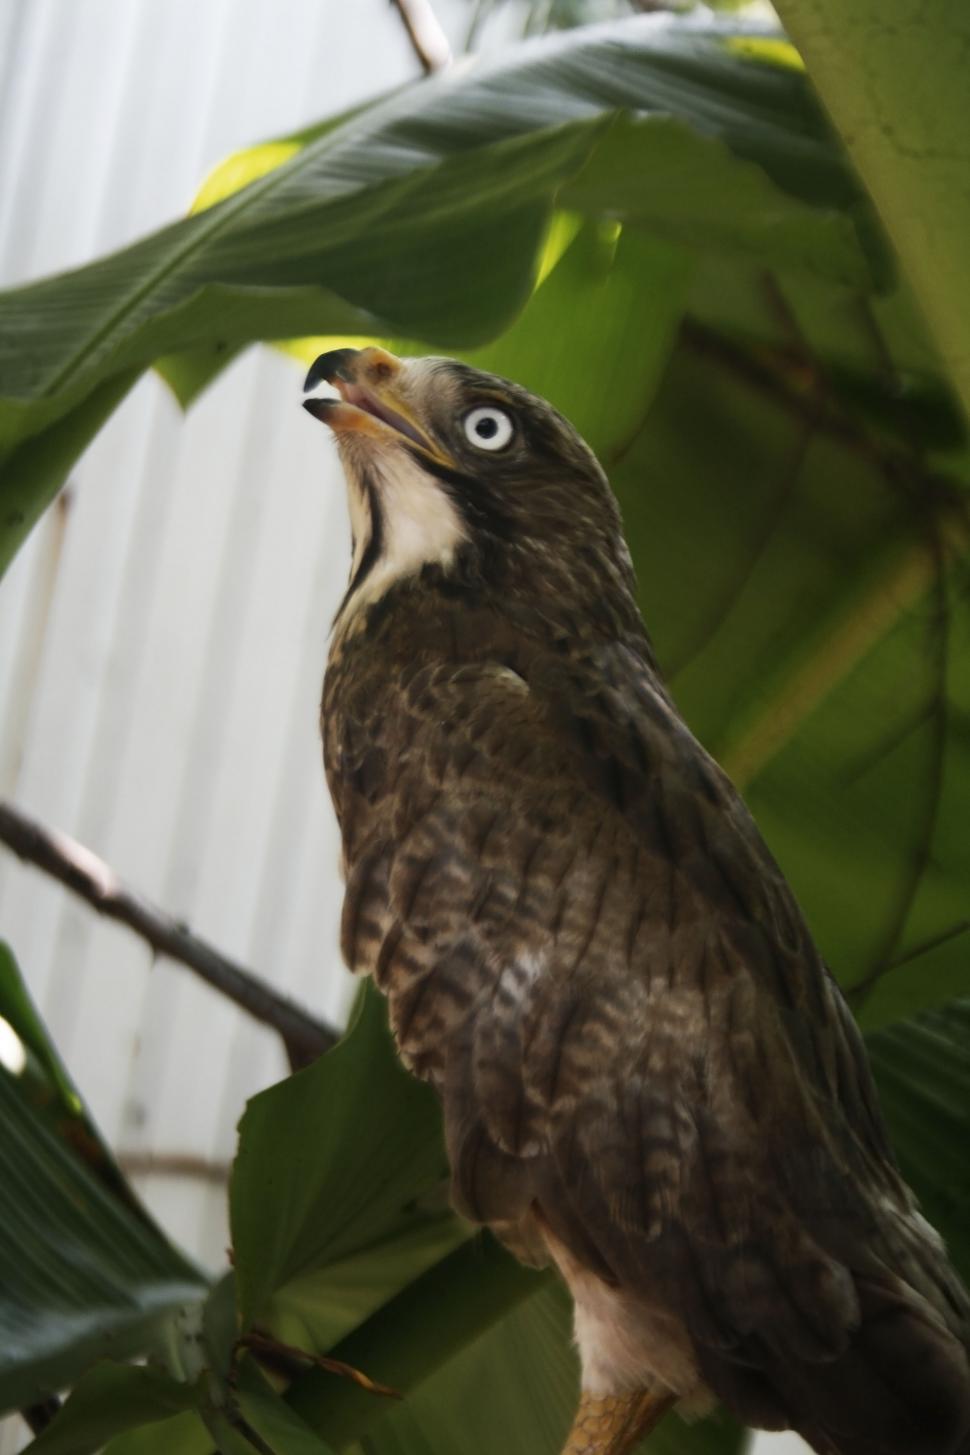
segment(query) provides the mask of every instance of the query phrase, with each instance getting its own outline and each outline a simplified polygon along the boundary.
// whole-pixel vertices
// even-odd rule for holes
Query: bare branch
[[[189,1153],[156,1153],[121,1149],[117,1155],[118,1164],[126,1176],[155,1176],[192,1179],[222,1185],[228,1184],[231,1172],[231,1163],[215,1161]]]
[[[452,61],[452,52],[446,35],[435,15],[430,0],[391,0],[392,5],[397,9],[414,52],[425,74],[441,70]]]
[[[374,1380],[360,1370],[340,1360],[309,1352],[292,1345],[281,1342],[271,1335],[254,1329],[240,1336],[237,1347],[250,1350],[266,1367],[291,1379],[309,1365],[349,1379],[367,1392],[398,1400],[404,1398],[399,1391]]]
[[[275,1029],[283,1039],[293,1069],[307,1064],[336,1043],[338,1033],[268,986],[265,982],[190,932],[187,927],[128,888],[105,862],[69,836],[42,826],[8,802],[0,803],[0,839],[24,861],[30,862],[69,888],[105,917],[126,925],[150,944],[156,952],[186,966],[256,1020]]]

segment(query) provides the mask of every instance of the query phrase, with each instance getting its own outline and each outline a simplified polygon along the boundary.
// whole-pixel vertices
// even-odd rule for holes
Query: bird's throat
[[[426,565],[450,566],[459,547],[467,540],[467,527],[461,515],[438,481],[403,451],[396,449],[364,464],[347,461],[349,507],[354,548],[350,582],[334,622],[335,638],[346,636],[362,619],[367,607],[377,603],[396,583],[419,574]]]

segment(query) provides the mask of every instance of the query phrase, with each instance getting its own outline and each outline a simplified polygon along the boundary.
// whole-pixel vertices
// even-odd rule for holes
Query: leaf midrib
[[[284,177],[299,173],[307,163],[324,154],[335,142],[352,140],[347,131],[357,132],[360,122],[352,119],[346,126],[310,144],[261,178],[254,180],[233,197],[223,199],[208,210],[212,220],[209,226],[192,231],[186,242],[149,274],[145,282],[128,294],[104,322],[73,355],[48,384],[42,397],[50,397],[56,394],[68,377],[86,361],[102,341],[109,337],[116,324],[135,309],[139,303],[176,270],[186,257],[217,235],[241,212],[274,190]],[[364,190],[365,184],[357,190]]]

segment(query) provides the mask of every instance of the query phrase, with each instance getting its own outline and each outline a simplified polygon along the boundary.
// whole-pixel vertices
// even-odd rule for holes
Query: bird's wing
[[[364,814],[344,773],[342,812],[366,825],[348,886],[344,946],[351,964],[369,962],[391,1001],[392,1020],[404,1055],[442,1091],[458,1201],[482,1222],[512,1222],[532,1206],[581,1264],[677,1313],[688,1325],[705,1377],[736,1411],[757,1424],[786,1423],[800,1400],[799,1369],[841,1367],[862,1323],[879,1324],[889,1354],[851,1370],[896,1421],[903,1417],[884,1387],[887,1366],[908,1397],[905,1338],[893,1344],[894,1319],[920,1320],[939,1333],[944,1260],[923,1232],[889,1152],[858,1033],[809,936],[793,897],[736,793],[686,729],[647,668],[617,646],[581,660],[534,660],[523,672],[496,663],[414,666],[396,712],[361,738],[395,769],[380,780]],[[945,1380],[925,1355],[920,1386],[938,1392]],[[844,1394],[837,1381],[829,1396],[837,1419]],[[898,1273],[907,1260],[919,1267],[904,1285]]]

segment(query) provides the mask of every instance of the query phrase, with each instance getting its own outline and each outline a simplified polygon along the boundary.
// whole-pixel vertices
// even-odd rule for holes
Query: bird
[[[970,1302],[937,1233],[922,1216],[891,1149],[859,1030],[789,887],[734,786],[687,727],[670,696],[637,605],[636,580],[615,497],[595,454],[553,406],[515,383],[446,357],[399,358],[378,345],[330,349],[312,364],[305,408],[333,431],[347,485],[353,551],[348,584],[333,622],[321,706],[325,772],[340,828],[345,882],[340,941],[347,964],[382,990],[401,1061],[440,1096],[454,1207],[530,1263],[554,1265],[572,1296],[581,1388],[567,1455],[626,1455],[671,1408],[690,1418],[720,1405],[750,1428],[795,1429],[819,1455],[950,1455],[970,1449]]]

